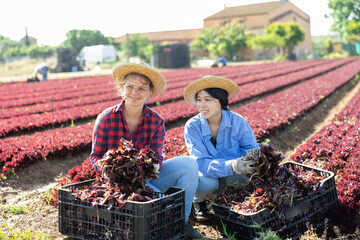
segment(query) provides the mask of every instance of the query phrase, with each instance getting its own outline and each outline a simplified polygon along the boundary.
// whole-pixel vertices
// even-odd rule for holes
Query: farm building
[[[144,35],[148,38],[149,43],[150,42],[158,43],[162,43],[166,42],[166,44],[189,44],[195,39],[196,35],[201,33],[202,29],[187,29],[183,30],[164,31],[156,32],[150,32],[138,33]],[[117,43],[121,43],[125,41],[127,37],[128,37],[132,34],[127,34],[122,36],[115,39],[116,44]]]
[[[23,45],[27,45],[27,40],[29,44],[30,45],[37,45],[37,39],[31,36],[25,35],[27,36],[25,36],[19,40]]]
[[[222,26],[228,23],[238,22],[239,23],[245,25],[245,29],[249,32],[262,34],[266,26],[267,26],[275,22],[295,22],[301,26],[305,31],[305,40],[302,42],[295,48],[294,53],[298,58],[304,55],[308,55],[312,53],[312,43],[310,29],[310,16],[289,1],[283,0],[277,1],[231,7],[226,7],[222,10],[204,19],[203,22],[205,28],[217,25]],[[177,44],[182,43],[190,44],[195,39],[197,34],[201,33],[202,29],[189,29],[185,30],[154,32],[140,33],[146,36],[150,42],[155,42],[161,44],[166,42],[166,44]],[[260,52],[248,49],[239,52],[239,59],[250,60],[257,59]],[[130,34],[115,38],[115,42],[122,43]]]

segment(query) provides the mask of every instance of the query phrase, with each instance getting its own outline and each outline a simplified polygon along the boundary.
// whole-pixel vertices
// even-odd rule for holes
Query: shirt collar
[[[121,114],[124,114],[124,101],[122,100],[120,104],[117,105],[114,111],[117,112],[121,112]],[[149,108],[145,105],[144,104],[144,109],[142,117],[142,119],[144,118],[148,119],[150,117],[149,112]]]
[[[202,136],[209,136],[209,135],[211,136],[212,135],[211,131],[209,127],[209,125],[207,121],[202,115],[203,114],[199,113],[201,126],[201,130]]]
[[[119,104],[115,107],[114,112],[122,112],[123,114],[123,99],[120,104]]]
[[[226,110],[223,110],[222,108],[222,120],[220,125],[220,129],[222,126],[221,126],[222,124],[224,128],[227,127],[232,127],[231,121],[230,118],[230,111]]]

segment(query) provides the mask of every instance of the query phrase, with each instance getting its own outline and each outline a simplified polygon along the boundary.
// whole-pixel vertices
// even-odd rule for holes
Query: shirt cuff
[[[228,160],[226,161],[225,162],[225,171],[227,176],[233,175],[234,172],[233,172],[231,164],[232,160]]]

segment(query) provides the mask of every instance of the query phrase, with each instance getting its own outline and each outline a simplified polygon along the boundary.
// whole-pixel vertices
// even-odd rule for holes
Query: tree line
[[[272,48],[277,47],[279,56],[285,59],[290,57],[296,45],[303,41],[305,36],[304,30],[297,24],[293,22],[287,23],[273,23],[265,28],[263,34],[259,34],[247,33],[244,26],[239,24],[227,24],[223,26],[215,26],[203,29],[193,42],[190,47],[192,51],[201,51],[206,55],[210,57],[226,56],[230,60],[235,59],[240,49],[248,47],[252,49],[257,49],[261,51],[264,59],[268,58],[268,54]],[[68,48],[76,55],[80,52],[83,47],[101,44],[114,44],[118,51],[123,51],[127,57],[139,57],[145,61],[149,61],[152,54],[156,49],[156,45],[149,42],[145,35],[139,34],[132,34],[121,44],[116,44],[113,37],[106,37],[98,30],[74,30],[69,31],[66,35],[66,40],[56,47],[23,44],[17,41],[12,40],[5,36],[0,35],[0,61],[4,61],[6,58],[27,55],[33,58],[46,58],[53,55],[57,48]],[[332,11],[327,17],[333,19],[332,31],[339,33],[345,41],[351,43],[360,42],[360,1],[356,0],[328,0],[328,6]],[[327,40],[324,44],[325,52],[331,51],[331,41]]]
[[[228,59],[232,59],[237,56],[238,52],[243,48],[248,47],[252,49],[258,49],[262,50],[263,58],[266,59],[269,52],[273,47],[279,47],[280,50],[278,55],[283,57],[289,59],[296,45],[303,41],[305,37],[304,29],[294,22],[289,22],[287,23],[274,23],[266,27],[263,34],[247,33],[246,34],[244,26],[236,23],[228,24],[222,27],[216,26],[204,29],[200,35],[195,40],[192,45],[192,49],[197,50],[205,49],[211,57],[218,57],[221,55],[225,55]]]
[[[231,59],[235,56],[240,49],[248,46],[254,49],[262,49],[265,54],[267,50],[275,46],[280,46],[284,55],[291,53],[294,47],[304,39],[304,30],[295,23],[274,23],[266,28],[264,35],[246,34],[243,26],[239,24],[227,24],[221,27],[217,26],[203,29],[202,33],[197,37],[191,45],[191,49],[195,51],[200,50],[204,51],[207,56],[216,57],[223,55]],[[29,46],[0,35],[0,60],[10,57],[28,55],[33,58],[46,58],[52,56],[57,48],[68,48],[76,55],[80,52],[83,47],[101,44],[111,44],[116,45],[117,50],[123,50],[130,57],[139,57],[148,62],[156,46],[149,42],[146,36],[139,34],[132,34],[120,45],[114,43],[114,38],[106,37],[98,30],[71,30],[66,35],[66,40],[56,47],[31,45]]]
[[[114,38],[110,37],[105,37],[100,31],[96,30],[78,30],[74,29],[66,33],[66,40],[64,41],[58,46],[53,47],[49,46],[43,46],[31,45],[28,43],[24,44],[18,41],[11,40],[11,39],[5,36],[0,35],[0,61],[3,61],[7,58],[15,57],[20,56],[24,56],[28,55],[32,58],[47,58],[54,55],[54,54],[58,48],[68,48],[76,55],[80,52],[83,47],[101,44],[114,44]]]

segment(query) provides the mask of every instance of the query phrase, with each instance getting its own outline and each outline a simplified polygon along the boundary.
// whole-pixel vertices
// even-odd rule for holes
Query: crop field
[[[182,96],[184,87],[192,81],[206,75],[216,75],[228,77],[236,82],[240,87],[240,93],[230,99],[230,108],[247,119],[259,143],[267,139],[274,148],[285,153],[286,159],[334,172],[339,205],[333,214],[337,214],[335,223],[342,235],[353,234],[360,224],[360,59],[354,57],[341,59],[292,61],[200,69],[176,69],[162,72],[167,81],[167,89],[162,95],[148,100],[147,104],[165,119],[166,130],[164,152],[165,160],[172,157],[187,154],[183,136],[185,121],[198,113],[196,107],[187,105]],[[47,82],[29,83],[24,82],[10,83],[0,83],[0,210],[0,229],[27,229],[38,230],[49,235],[51,239],[63,239],[67,237],[58,233],[57,190],[59,186],[95,178],[95,172],[88,158],[91,148],[91,137],[95,119],[102,110],[117,104],[121,101],[113,86],[113,78],[109,75],[56,79]],[[213,222],[206,225],[194,223],[195,227],[208,239],[218,239],[220,235]],[[26,207],[25,214],[14,215],[2,210],[13,205]]]

